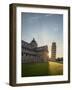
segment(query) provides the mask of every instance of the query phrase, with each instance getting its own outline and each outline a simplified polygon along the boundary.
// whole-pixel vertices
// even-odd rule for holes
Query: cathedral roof
[[[38,43],[34,40],[36,39],[34,37],[32,41],[30,42],[32,43],[36,43],[36,44]]]
[[[37,44],[34,38],[33,39],[31,42],[31,43],[29,43],[25,41],[22,40],[22,47],[24,48],[33,49],[32,42],[33,43]],[[34,48],[34,50],[38,52],[41,51],[48,51],[48,46],[46,45],[44,46]]]

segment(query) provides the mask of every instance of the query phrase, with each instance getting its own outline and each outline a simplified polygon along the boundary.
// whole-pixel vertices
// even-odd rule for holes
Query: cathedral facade
[[[25,41],[22,40],[21,43],[22,43],[21,46],[22,50],[21,48],[22,54],[22,63],[37,63],[44,62],[48,62],[49,57],[48,54],[49,53],[48,50],[48,46],[47,45],[39,47],[38,46],[38,45],[34,38],[33,39],[30,43],[29,43]]]

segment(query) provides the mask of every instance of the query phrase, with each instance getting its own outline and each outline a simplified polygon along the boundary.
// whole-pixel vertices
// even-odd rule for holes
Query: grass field
[[[55,62],[49,62],[48,73],[50,75],[62,75],[63,73],[63,64]]]
[[[53,75],[62,75],[63,73],[63,64],[58,63],[54,62],[49,62],[47,63],[38,63],[26,64],[22,64],[22,77],[35,76],[47,76],[50,75],[48,76]]]

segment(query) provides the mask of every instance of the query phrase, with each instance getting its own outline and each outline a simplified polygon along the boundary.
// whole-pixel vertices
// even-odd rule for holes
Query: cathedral
[[[30,43],[29,43],[25,41],[22,40],[21,43],[22,59],[22,63],[37,63],[44,62],[48,62],[49,57],[48,54],[49,53],[48,50],[48,46],[47,45],[39,47],[38,46],[38,45],[34,38],[33,39]]]

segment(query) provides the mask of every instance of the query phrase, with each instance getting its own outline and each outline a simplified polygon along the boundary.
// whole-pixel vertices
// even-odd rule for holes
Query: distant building
[[[54,42],[52,43],[51,54],[51,59],[52,61],[56,61],[56,43]]]
[[[49,59],[48,54],[48,46],[46,45],[47,46],[38,47],[38,45],[34,38],[33,39],[30,43],[29,43],[25,41],[22,40],[21,43],[22,41],[22,63],[33,63],[44,62],[48,62],[48,57]]]

